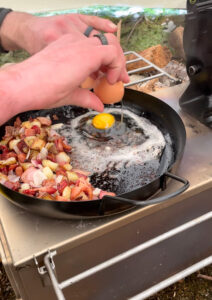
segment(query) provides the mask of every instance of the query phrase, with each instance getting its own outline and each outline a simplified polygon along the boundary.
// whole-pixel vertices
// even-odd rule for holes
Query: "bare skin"
[[[29,110],[56,107],[70,104],[94,109],[101,112],[104,108],[103,104],[95,94],[85,89],[79,88],[80,84],[90,75],[104,67],[106,71],[107,80],[112,84],[119,80],[123,71],[123,65],[117,56],[118,50],[116,46],[112,45],[102,46],[98,38],[94,37],[87,39],[74,42],[71,35],[67,34],[51,44],[33,56],[21,63],[9,67],[0,73],[0,93],[1,105],[0,116],[1,124],[18,113]]]
[[[110,21],[96,16],[90,16],[78,14],[71,14],[48,17],[38,17],[27,13],[17,12],[11,12],[5,18],[0,30],[1,43],[5,50],[12,50],[25,49],[29,54],[34,54],[42,49],[52,42],[56,40],[64,34],[72,34],[80,39],[81,38],[86,38],[83,34],[88,26],[93,26],[97,30],[101,30],[105,32],[112,33],[116,32],[117,26]],[[97,31],[93,31],[91,35],[97,33]]]
[[[100,71],[105,73],[109,82],[113,84],[119,81],[128,82],[129,80],[126,70],[125,58],[121,47],[116,37],[112,32],[116,31],[116,27],[112,22],[100,18],[75,14],[45,18],[32,16],[28,14],[11,12],[7,15],[0,30],[1,43],[6,50],[24,49],[33,55],[28,59],[21,63],[10,66],[4,69],[0,73],[0,99],[1,103],[0,118],[0,124],[2,124],[10,118],[18,113],[29,110],[56,107],[64,105],[75,105],[93,109],[101,112],[105,108],[97,96],[87,90],[79,88],[80,84],[89,76],[95,76]],[[107,46],[101,44],[99,39],[92,35],[97,32],[94,30],[89,38],[85,37],[83,33],[88,26],[92,26],[99,30],[110,32],[105,34],[109,43]]]

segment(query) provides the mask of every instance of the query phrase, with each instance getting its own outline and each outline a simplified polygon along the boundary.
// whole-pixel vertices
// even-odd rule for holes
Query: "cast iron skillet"
[[[169,133],[172,141],[171,160],[168,155],[165,147],[160,162],[160,166],[154,179],[147,184],[127,192],[124,185],[123,191],[118,196],[114,197],[105,196],[102,200],[62,202],[64,201],[52,201],[41,199],[18,193],[0,184],[1,191],[12,203],[29,211],[37,214],[54,218],[61,218],[65,219],[76,218],[93,218],[111,215],[131,209],[136,206],[145,206],[165,201],[181,193],[187,189],[190,183],[187,180],[170,173],[175,171],[184,151],[186,136],[185,129],[182,121],[176,112],[171,107],[160,100],[147,94],[127,89],[124,98],[124,107],[137,113],[138,115],[147,117],[151,122],[155,124],[165,133]],[[86,112],[87,110],[70,106],[51,110],[33,111],[23,113],[19,115],[22,121],[28,120],[29,117],[44,116],[50,115],[50,117],[56,114],[59,119],[54,123],[65,123],[78,116]],[[184,184],[178,190],[168,195],[149,200],[145,200],[153,195],[158,189],[163,188],[167,178],[171,178]],[[4,125],[13,125],[16,116],[0,127],[0,140],[4,135]]]

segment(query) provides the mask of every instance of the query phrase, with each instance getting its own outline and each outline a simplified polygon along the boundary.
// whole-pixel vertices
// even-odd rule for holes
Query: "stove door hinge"
[[[46,267],[45,265],[41,266],[39,266],[39,263],[36,257],[36,256],[33,255],[33,258],[39,274],[42,275],[46,274],[48,272]],[[50,266],[53,272],[55,269],[55,264],[53,258],[57,253],[54,249],[53,251],[48,250],[48,255],[50,263]]]

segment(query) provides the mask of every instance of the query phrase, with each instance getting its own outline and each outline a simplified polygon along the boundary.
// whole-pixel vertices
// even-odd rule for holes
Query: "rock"
[[[183,44],[183,35],[184,29],[181,25],[174,30],[174,31],[170,33],[168,40],[169,46],[173,49],[175,53],[175,57],[177,58],[181,58],[185,59],[185,54]]]
[[[156,65],[161,68],[165,67],[169,62],[171,59],[172,55],[168,47],[160,45],[156,45],[146,49],[143,51],[139,52],[139,54],[143,57]],[[143,67],[148,65],[143,61],[137,61],[139,62],[132,63],[127,65],[127,71]],[[129,60],[135,59],[136,57],[132,54],[128,55],[127,55],[126,59]],[[144,71],[138,72],[141,73],[153,71],[153,68],[151,68]]]

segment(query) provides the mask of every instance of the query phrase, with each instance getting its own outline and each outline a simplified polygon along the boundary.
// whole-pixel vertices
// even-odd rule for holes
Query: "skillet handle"
[[[144,201],[134,200],[129,199],[120,197],[113,196],[115,197],[106,196],[102,198],[103,201],[108,199],[115,200],[122,202],[126,202],[137,206],[146,206],[155,204],[163,202],[180,194],[184,192],[189,186],[189,182],[188,180],[173,174],[167,172],[163,175],[166,177],[168,177],[182,183],[184,185],[177,190],[167,195],[157,197],[153,199]]]

